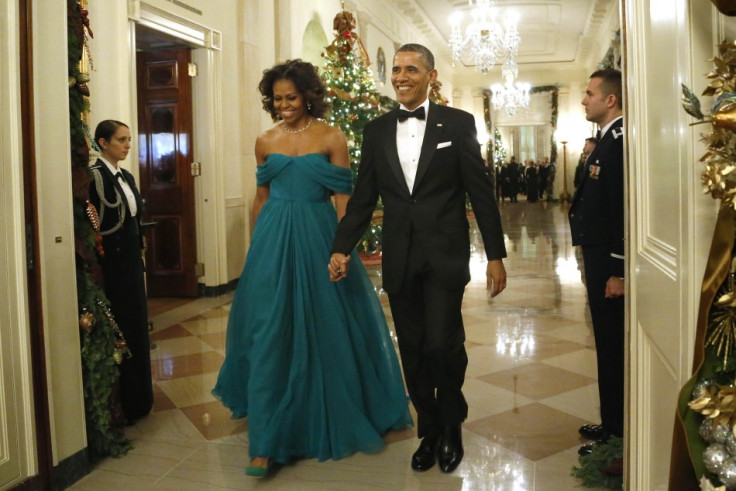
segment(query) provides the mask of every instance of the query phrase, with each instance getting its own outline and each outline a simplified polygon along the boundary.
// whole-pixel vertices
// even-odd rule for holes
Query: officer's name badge
[[[601,166],[596,164],[599,162],[597,160],[595,164],[590,165],[589,170],[589,177],[593,179],[598,179],[600,174]]]

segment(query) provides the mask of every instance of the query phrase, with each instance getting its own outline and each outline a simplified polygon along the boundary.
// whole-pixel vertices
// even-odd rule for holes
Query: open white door
[[[717,212],[717,203],[701,192],[699,158],[705,151],[698,137],[705,127],[689,126],[693,121],[681,107],[681,83],[700,94],[706,86],[704,74],[708,72],[718,43],[724,36],[724,22],[735,22],[719,15],[709,0],[622,0],[624,9],[625,71],[628,166],[628,302],[629,353],[628,482],[627,489],[667,490],[673,424],[678,391],[691,374],[694,336],[701,282]],[[707,109],[712,103],[701,99]]]
[[[32,421],[30,398],[30,368],[28,326],[26,310],[26,271],[24,246],[23,203],[23,187],[21,159],[19,57],[18,1],[2,1],[0,5],[0,59],[4,60],[0,65],[0,239],[0,321],[0,489],[5,489],[23,480],[34,465],[32,439],[27,421]]]

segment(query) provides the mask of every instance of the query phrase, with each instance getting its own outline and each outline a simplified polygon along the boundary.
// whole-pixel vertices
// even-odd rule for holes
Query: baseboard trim
[[[199,285],[198,283],[200,296],[205,297],[217,297],[234,290],[237,286],[239,279],[240,278],[236,278],[225,284],[217,286],[207,286],[201,283]]]
[[[87,447],[59,462],[52,470],[52,489],[57,490],[62,490],[67,488],[91,472],[91,467]]]

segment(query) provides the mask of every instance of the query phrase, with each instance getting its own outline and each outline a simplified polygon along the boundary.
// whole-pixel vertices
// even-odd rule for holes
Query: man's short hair
[[[419,53],[424,60],[425,66],[429,72],[434,69],[435,63],[434,57],[432,53],[429,49],[422,45],[414,43],[409,43],[401,46],[395,53],[404,52],[412,52]]]
[[[597,142],[596,138],[592,137],[586,138],[585,142],[593,143],[594,145],[598,143]]]
[[[600,86],[604,96],[613,95],[616,97],[617,105],[620,110],[622,107],[622,76],[620,71],[612,68],[603,69],[595,71],[589,78],[598,78],[602,79]]]

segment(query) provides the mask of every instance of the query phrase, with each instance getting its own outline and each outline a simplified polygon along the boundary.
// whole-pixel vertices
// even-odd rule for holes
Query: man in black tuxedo
[[[586,107],[586,119],[597,124],[600,130],[600,139],[585,163],[583,174],[572,203],[569,216],[573,244],[582,246],[587,293],[593,325],[597,357],[601,425],[585,425],[579,429],[581,435],[592,440],[604,441],[611,435],[622,436],[624,420],[624,168],[621,73],[613,68],[592,73],[582,104]],[[593,444],[586,444],[578,451],[582,454],[590,453]]]
[[[518,198],[519,188],[521,177],[521,172],[520,165],[516,161],[515,156],[511,156],[510,161],[508,165],[507,173],[509,180],[511,202],[515,203],[518,202]]]
[[[503,234],[492,181],[485,171],[472,115],[460,110],[434,104],[427,99],[428,86],[437,79],[432,52],[419,44],[407,44],[398,49],[394,57],[391,80],[401,107],[373,120],[365,127],[361,161],[355,189],[336,232],[329,268],[332,281],[338,281],[348,273],[350,253],[368,226],[378,198],[383,201],[383,286],[388,295],[397,334],[407,388],[418,415],[418,436],[423,440],[411,460],[412,469],[423,471],[431,468],[438,458],[442,472],[452,472],[463,458],[461,424],[467,416],[467,404],[461,391],[467,364],[461,308],[465,285],[469,282],[469,229],[464,196],[469,196],[484,241],[487,258],[487,286],[494,297],[506,287],[506,273],[501,259],[506,256]]]

